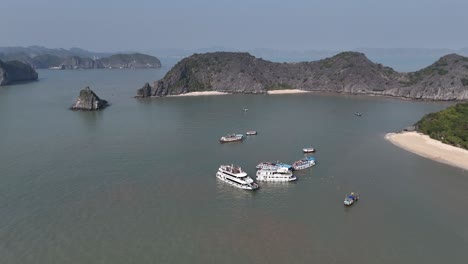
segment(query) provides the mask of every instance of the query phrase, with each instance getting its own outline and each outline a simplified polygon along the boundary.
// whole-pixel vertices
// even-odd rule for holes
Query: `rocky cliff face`
[[[295,63],[276,63],[253,57],[249,53],[217,52],[216,53],[196,54],[182,60],[169,71],[162,80],[155,82],[148,93],[147,85],[138,91],[138,96],[143,97],[150,96],[163,96],[198,91],[215,91],[235,93],[264,93],[269,90],[280,89],[298,89],[312,91],[321,91],[360,94],[384,95],[422,99],[445,100],[468,100],[468,58],[453,54],[445,56],[433,65],[414,73],[399,73],[390,68],[371,62],[364,54],[355,52],[343,52],[333,57],[318,61]]]
[[[94,60],[90,58],[84,58],[76,56],[72,56],[74,57],[68,57],[61,63],[59,67],[62,69],[90,69],[103,68],[103,67],[102,63],[98,60]]]
[[[433,64],[425,68],[418,71],[406,74],[404,79],[400,80],[401,87],[393,87],[384,91],[383,94],[387,95],[410,98],[436,100],[468,100],[468,58],[455,54],[449,54],[441,58]]]
[[[4,62],[0,61],[0,85],[4,85],[13,84],[17,82],[38,80],[38,74],[31,66],[21,62],[17,61]]]
[[[71,108],[74,110],[89,110],[87,111],[99,110],[103,109],[108,106],[108,102],[105,100],[101,99],[88,87],[87,87],[82,90],[81,90],[79,95],[75,102]]]

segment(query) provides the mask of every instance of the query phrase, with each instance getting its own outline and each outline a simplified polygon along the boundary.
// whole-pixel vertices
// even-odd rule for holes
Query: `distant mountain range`
[[[156,57],[140,53],[120,54],[93,52],[78,48],[64,49],[51,49],[39,46],[30,46],[28,47],[0,47],[0,60],[7,61],[12,61],[16,60],[30,65],[36,69],[52,68],[55,69],[85,69],[108,68],[161,68],[161,61]]]

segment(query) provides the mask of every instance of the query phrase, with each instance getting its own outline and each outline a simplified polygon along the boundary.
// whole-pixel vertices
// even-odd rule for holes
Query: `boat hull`
[[[238,142],[243,140],[243,138],[239,138],[241,139],[227,139],[229,140],[222,139],[218,140],[221,142],[219,143],[225,143]]]
[[[261,176],[257,176],[256,179],[257,181],[270,182],[288,182],[295,181],[298,179],[295,176],[291,177],[277,178],[273,178]]]
[[[247,185],[236,183],[226,179],[222,174],[218,172],[216,175],[217,178],[222,181],[235,187],[246,190],[255,190],[259,188],[257,184],[256,183],[250,184],[252,185]]]
[[[315,165],[315,163],[308,163],[308,164],[293,166],[293,169],[296,170],[303,170],[311,167]]]

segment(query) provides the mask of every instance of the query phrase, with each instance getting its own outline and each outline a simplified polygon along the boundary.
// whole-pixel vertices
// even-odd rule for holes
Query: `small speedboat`
[[[314,153],[315,151],[315,149],[311,147],[307,147],[309,148],[303,148],[303,152],[306,153]]]
[[[359,112],[355,112],[354,115],[361,117],[363,115]]]
[[[257,135],[257,131],[248,131],[247,130],[246,135]]]
[[[344,200],[344,204],[345,206],[349,206],[353,204],[354,204],[355,201],[359,200],[359,194],[357,193],[351,192],[348,196],[347,194]]]
[[[240,141],[244,139],[244,135],[242,134],[229,134],[220,138],[220,142],[223,143],[233,142]]]
[[[315,158],[311,157],[307,157],[307,158],[302,159],[298,161],[294,162],[292,166],[294,170],[301,170],[309,168],[315,165]]]

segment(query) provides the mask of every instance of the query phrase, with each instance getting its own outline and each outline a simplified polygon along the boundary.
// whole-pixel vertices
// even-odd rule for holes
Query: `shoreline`
[[[281,89],[279,90],[273,90],[267,91],[268,96],[269,95],[286,94],[297,94],[306,93],[310,93],[310,91],[295,89]]]
[[[439,100],[423,98],[415,98],[400,96],[395,96],[382,94],[364,93],[351,93],[336,91],[311,90],[289,89],[284,89],[282,90],[275,90],[267,91],[263,93],[246,93],[242,92],[234,93],[223,92],[213,91],[207,91],[191,92],[183,94],[179,94],[158,96],[150,96],[146,97],[138,95],[134,96],[134,98],[140,98],[138,99],[149,98],[178,97],[195,96],[225,95],[239,94],[250,95],[269,95],[292,94],[302,94],[306,93],[315,95],[334,96],[345,96],[367,98],[384,98],[394,100],[421,102],[445,103],[450,104],[465,102],[467,100]]]
[[[199,96],[204,96],[221,95],[229,95],[230,93],[221,92],[215,91],[200,91],[196,92],[190,92],[177,95],[168,95],[164,97],[182,97]]]
[[[443,163],[463,169],[468,171],[468,150],[467,150],[443,143],[421,133],[415,132],[402,132],[398,133],[389,133],[385,135],[385,139],[389,141],[393,144],[403,149],[423,157],[430,159],[434,161]]]

